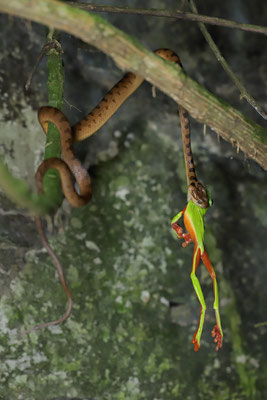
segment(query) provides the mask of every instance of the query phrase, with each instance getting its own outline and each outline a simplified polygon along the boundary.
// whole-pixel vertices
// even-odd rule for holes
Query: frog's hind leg
[[[211,277],[213,281],[214,299],[214,303],[213,307],[215,312],[216,321],[216,325],[214,327],[212,331],[212,335],[214,338],[214,342],[217,343],[216,350],[217,351],[222,347],[223,335],[220,318],[219,307],[219,299],[218,288],[217,284],[216,275],[211,263],[211,262],[205,250],[201,256],[201,258]]]
[[[192,267],[191,278],[191,279],[196,293],[201,306],[200,316],[199,321],[198,327],[193,337],[192,342],[194,345],[194,351],[198,351],[198,350],[200,346],[200,341],[203,328],[204,320],[205,316],[206,306],[204,298],[200,284],[198,279],[195,274],[199,264],[200,258],[200,249],[196,244],[194,248]]]

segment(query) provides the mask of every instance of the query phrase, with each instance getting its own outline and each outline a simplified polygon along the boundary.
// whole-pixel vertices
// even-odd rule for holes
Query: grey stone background
[[[73,314],[65,324],[22,337],[20,330],[56,318],[64,312],[66,300],[51,261],[42,248],[33,220],[25,210],[19,209],[0,193],[0,356],[0,400],[127,399],[262,399],[267,396],[266,327],[254,328],[255,323],[267,320],[266,217],[267,184],[265,172],[254,162],[246,158],[208,129],[204,138],[202,125],[192,120],[193,149],[198,175],[209,189],[215,204],[206,216],[206,245],[219,282],[224,342],[223,349],[216,354],[210,333],[214,324],[212,284],[207,272],[201,266],[198,272],[208,307],[200,351],[194,354],[191,340],[198,321],[199,306],[190,279],[192,246],[183,249],[171,232],[170,220],[186,203],[186,186],[179,121],[175,103],[157,90],[156,98],[152,97],[150,84],[144,83],[107,124],[93,137],[76,146],[77,154],[89,169],[93,181],[94,195],[90,204],[82,209],[72,209],[65,202],[53,221],[48,220],[48,234],[50,242],[62,261],[74,302]],[[45,40],[45,27],[1,14],[0,89],[1,98],[0,152],[9,168],[17,176],[23,178],[34,188],[34,173],[43,156],[44,136],[37,121],[37,109],[47,103],[45,60],[34,77],[29,93],[25,93],[24,84]],[[261,124],[267,125],[239,96],[238,92],[223,71],[194,23],[150,17],[110,15],[101,15],[124,31],[131,34],[150,49],[166,47],[178,52],[190,76]],[[85,46],[76,38],[63,34],[61,38],[65,72],[64,111],[73,124],[94,107],[102,97],[122,75],[112,60],[100,52]],[[266,94],[267,79],[266,38],[262,35],[209,26],[209,31],[233,69],[262,107],[267,109]],[[200,13],[261,25],[266,23],[267,8],[264,0],[217,2],[206,0],[198,2]],[[100,4],[174,9],[179,6],[177,1],[132,1],[116,2],[102,0]]]

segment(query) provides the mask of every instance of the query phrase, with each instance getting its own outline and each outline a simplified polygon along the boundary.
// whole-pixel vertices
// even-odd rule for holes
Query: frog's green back
[[[201,253],[201,255],[204,251],[204,223],[203,218],[208,208],[202,208],[194,203],[191,199],[188,203],[186,211],[187,217],[190,219],[191,223],[194,228],[196,236],[198,246],[200,247]]]

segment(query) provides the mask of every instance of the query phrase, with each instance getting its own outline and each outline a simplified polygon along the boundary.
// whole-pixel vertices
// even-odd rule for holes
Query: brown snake
[[[63,113],[59,110],[53,107],[43,107],[39,109],[38,115],[39,121],[46,134],[49,121],[54,123],[60,132],[61,142],[62,159],[56,158],[50,158],[43,161],[36,173],[36,182],[39,193],[43,192],[43,178],[47,170],[51,168],[58,170],[61,178],[62,189],[65,196],[72,206],[77,207],[85,205],[91,199],[92,193],[91,181],[87,172],[82,166],[79,160],[74,156],[73,149],[73,142],[84,140],[101,128],[111,117],[130,95],[141,85],[144,80],[142,76],[129,72],[109,91],[95,108],[83,119],[71,128],[69,122]],[[205,189],[197,180],[194,167],[191,147],[189,117],[187,112],[180,104],[178,107],[182,129],[183,145],[187,176],[189,197],[200,206],[206,208],[209,204]],[[61,264],[48,243],[42,228],[40,217],[36,217],[37,227],[44,245],[56,264],[60,276],[61,282],[68,298],[68,308],[64,315],[56,321],[48,322],[37,326],[32,329],[38,329],[63,322],[70,314],[72,303],[70,292],[65,281]],[[174,62],[182,67],[181,61],[176,53],[168,49],[160,49],[155,51],[155,54],[168,61]],[[72,179],[72,173],[79,185],[80,193],[76,192]]]

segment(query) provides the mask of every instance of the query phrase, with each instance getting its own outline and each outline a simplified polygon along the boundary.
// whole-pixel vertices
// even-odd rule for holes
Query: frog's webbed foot
[[[172,227],[175,231],[180,240],[184,239],[185,240],[182,244],[182,247],[186,247],[188,244],[192,242],[192,239],[189,233],[183,233],[183,229],[177,222],[173,222],[175,223],[172,223]]]
[[[185,248],[188,244],[192,242],[192,239],[189,233],[184,233],[183,232],[182,237],[184,240],[183,244],[182,242],[182,247],[184,247]]]
[[[173,222],[175,223],[171,223],[173,224],[171,225],[174,230],[179,238],[179,239],[183,239],[183,229],[177,222]]]
[[[214,339],[214,343],[217,344],[216,347],[216,351],[218,351],[222,346],[222,342],[223,338],[222,333],[218,325],[216,324],[213,329],[211,334]]]
[[[197,330],[194,335],[192,340],[192,344],[194,344],[194,350],[196,353],[199,349],[200,348],[200,344],[199,339],[196,338],[197,334]]]

